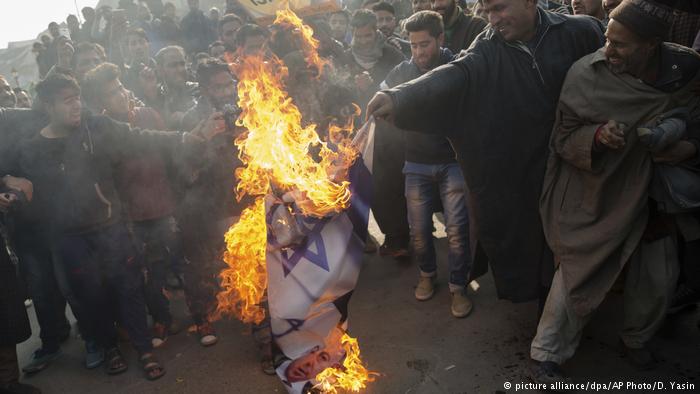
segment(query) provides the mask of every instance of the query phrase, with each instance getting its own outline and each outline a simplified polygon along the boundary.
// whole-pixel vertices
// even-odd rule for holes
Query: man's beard
[[[635,51],[628,59],[624,59],[622,63],[617,65],[607,62],[607,65],[610,71],[615,74],[625,74],[623,73],[635,74],[639,70],[644,69],[643,65],[646,65],[649,61],[650,57],[646,52],[642,51]],[[637,77],[640,77],[640,75],[633,75]]]
[[[607,64],[610,71],[615,74],[622,74],[626,72],[627,72],[628,66],[627,67],[627,62],[625,62],[619,65],[615,65],[611,63],[608,62]]]
[[[426,72],[431,70],[436,67],[440,57],[440,53],[437,53],[437,54],[433,56],[429,59],[423,64],[419,64],[417,63],[418,66],[421,71]]]
[[[435,9],[435,11],[442,14],[444,18],[449,18],[453,15],[456,8],[456,1],[444,8],[441,8]],[[445,23],[448,21],[444,21]]]

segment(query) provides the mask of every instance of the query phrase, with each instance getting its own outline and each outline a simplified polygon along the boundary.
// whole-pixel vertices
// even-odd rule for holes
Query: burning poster
[[[286,91],[285,82],[289,72],[283,62],[274,57],[270,58],[250,57],[238,60],[235,71],[239,79],[238,90],[241,113],[236,123],[246,131],[235,140],[243,166],[236,170],[237,194],[255,197],[255,203],[246,209],[226,234],[227,249],[223,257],[229,268],[221,272],[222,290],[218,295],[218,313],[233,315],[244,322],[258,324],[268,317],[264,302],[268,301],[273,343],[279,353],[274,368],[290,393],[302,393],[312,389],[330,394],[342,390],[358,392],[373,376],[361,363],[358,342],[347,334],[347,306],[359,274],[367,232],[374,137],[373,120],[354,134],[351,118],[345,125],[330,124],[326,138],[321,138],[316,124],[302,122],[302,114]],[[312,36],[313,32],[291,10],[277,12],[276,24],[289,26],[298,39],[298,48],[309,67],[321,73],[326,65],[317,53],[318,43]]]
[[[346,335],[348,302],[357,282],[363,257],[364,244],[366,239],[371,191],[371,164],[374,128],[372,122],[357,134],[365,140],[360,158],[350,167],[349,174],[351,198],[349,208],[339,213],[321,218],[299,215],[290,217],[284,203],[268,199],[267,222],[269,230],[267,259],[268,279],[268,297],[274,341],[286,358],[275,365],[278,375],[292,392],[300,392],[306,386],[328,383],[337,377],[334,372],[349,374],[356,373],[361,375],[367,372],[355,357],[359,356],[359,350],[350,348],[353,340]],[[290,227],[301,236],[298,241],[292,241],[293,237],[287,236]],[[327,372],[324,379],[315,379],[326,369],[336,370]],[[282,236],[288,246],[280,247],[278,234]],[[290,220],[296,224],[289,227]]]

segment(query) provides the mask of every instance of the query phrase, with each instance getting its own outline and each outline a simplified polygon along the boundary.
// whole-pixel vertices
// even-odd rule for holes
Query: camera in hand
[[[221,112],[223,113],[226,130],[228,132],[234,131],[236,121],[241,113],[242,111],[238,106],[231,104],[226,104],[221,108]]]

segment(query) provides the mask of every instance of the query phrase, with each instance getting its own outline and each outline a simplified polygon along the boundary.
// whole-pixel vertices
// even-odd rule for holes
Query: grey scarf
[[[383,54],[384,38],[383,34],[377,30],[377,36],[373,46],[367,50],[363,49],[358,50],[353,39],[351,43],[351,50],[354,58],[359,65],[366,70],[368,70],[374,67]]]

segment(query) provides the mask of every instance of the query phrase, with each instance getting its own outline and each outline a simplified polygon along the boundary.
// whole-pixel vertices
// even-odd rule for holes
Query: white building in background
[[[12,86],[16,86],[16,79],[19,83],[19,86],[28,90],[38,81],[38,69],[35,56],[32,50],[32,44],[38,41],[40,36],[44,34],[49,34],[47,30],[41,32],[37,32],[36,39],[23,41],[11,42],[8,44],[8,48],[0,49],[0,74],[5,76]],[[225,9],[225,0],[200,0],[200,7],[205,13],[212,7],[218,7],[222,14]],[[177,14],[180,18],[188,12],[187,0],[164,0],[163,3],[170,2],[176,6]],[[119,0],[98,0],[96,9],[101,6],[108,5],[114,8],[118,8]],[[67,15],[57,15],[55,21],[61,25],[62,30],[66,30],[65,21]],[[11,71],[16,69],[16,78]],[[80,17],[82,21],[82,15]]]

